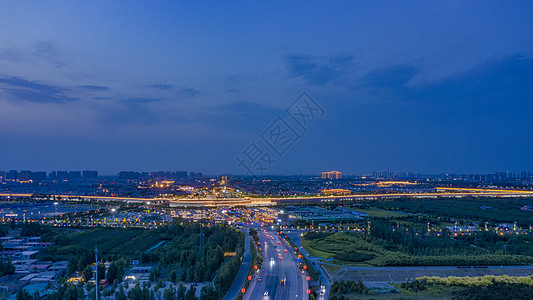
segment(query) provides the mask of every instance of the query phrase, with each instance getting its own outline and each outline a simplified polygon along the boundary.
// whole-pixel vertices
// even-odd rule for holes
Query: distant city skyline
[[[176,171],[166,170],[149,171],[145,170],[136,171],[128,170],[122,170],[112,174],[102,173],[97,170],[53,170],[49,171],[45,170],[6,170],[0,169],[0,179],[19,179],[28,180],[30,176],[34,176],[40,179],[95,179],[101,176],[111,176],[128,178],[132,179],[146,176],[173,177],[186,179],[188,178],[199,179],[205,176],[210,177],[230,178],[233,176],[252,176],[244,174],[216,173],[217,174],[204,173],[196,171],[180,170]],[[498,179],[519,178],[533,178],[533,171],[526,170],[500,171],[489,173],[456,173],[450,172],[424,173],[413,171],[396,171],[387,170],[383,171],[373,171],[361,173],[348,173],[337,171],[327,171],[316,174],[312,173],[306,174],[301,173],[287,174],[265,174],[264,177],[273,176],[312,176],[324,179],[343,179],[344,177],[363,176],[368,176],[372,178],[410,178],[415,179],[430,176],[439,176],[453,178],[459,178],[462,176],[484,176],[491,175],[495,176],[490,180]]]
[[[338,170],[348,174],[362,174],[378,170],[401,170],[427,174],[452,173],[492,173],[503,170],[533,170],[533,124],[530,119],[533,106],[533,38],[533,2],[461,1],[400,3],[396,1],[357,2],[247,3],[147,2],[69,1],[18,1],[3,3],[0,14],[0,49],[0,168],[7,170],[97,170],[102,174],[115,174],[121,170],[199,170],[205,174],[244,173],[234,159],[287,109],[289,104],[305,90],[319,103],[325,114],[304,129],[290,122],[299,141],[290,145],[269,169],[267,174],[318,174],[325,170]]]

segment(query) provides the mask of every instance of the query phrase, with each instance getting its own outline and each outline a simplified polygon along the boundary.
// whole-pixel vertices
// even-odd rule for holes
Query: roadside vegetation
[[[94,272],[91,267],[94,263],[94,249],[96,245],[99,251],[98,278],[107,280],[109,285],[99,291],[104,296],[115,296],[115,299],[198,299],[195,295],[198,283],[202,283],[199,299],[217,299],[223,296],[233,282],[241,263],[244,238],[242,233],[228,226],[204,226],[179,220],[165,226],[160,226],[155,229],[129,228],[113,228],[103,227],[80,229],[47,226],[36,223],[22,223],[17,225],[21,231],[21,236],[41,236],[43,242],[53,242],[53,245],[41,250],[39,259],[52,261],[67,260],[68,266],[65,277],[59,279],[60,288],[54,293],[49,295],[46,299],[79,299],[86,292],[94,299],[95,287],[91,280]],[[133,261],[137,261],[142,265],[151,267],[148,281],[141,284],[138,280],[123,282]],[[68,278],[78,273],[82,280],[80,284],[65,283]],[[204,233],[204,248],[200,247],[200,230]],[[236,256],[228,256],[224,254],[236,252]],[[27,296],[24,291],[20,291],[21,298]],[[102,262],[109,262],[107,269]],[[183,284],[189,285],[188,290]]]
[[[338,265],[368,266],[444,266],[523,265],[533,263],[533,236],[529,222],[533,220],[533,212],[519,209],[524,205],[528,205],[533,199],[485,199],[474,198],[458,199],[440,198],[438,199],[402,199],[357,203],[347,203],[343,206],[359,211],[369,213],[369,217],[358,222],[350,221],[326,225],[309,223],[298,225],[311,227],[311,231],[305,234],[302,244],[312,256],[321,257]],[[328,208],[332,209],[339,205],[331,204]]]

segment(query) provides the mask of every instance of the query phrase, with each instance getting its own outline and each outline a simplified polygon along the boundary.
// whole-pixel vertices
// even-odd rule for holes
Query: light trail
[[[181,199],[177,200],[160,198],[142,198],[115,196],[95,196],[73,195],[45,195],[25,193],[0,193],[0,197],[39,197],[39,196],[51,198],[76,199],[118,201],[145,203],[156,201],[167,201],[172,205],[178,206],[197,205],[209,206],[226,205],[230,206],[235,205],[265,205],[288,202],[324,201],[347,200],[372,200],[376,198],[398,198],[402,197],[415,198],[454,197],[467,197],[472,196],[477,197],[481,196],[496,197],[529,197],[533,196],[533,191],[521,190],[492,189],[462,188],[436,187],[436,192],[412,193],[392,193],[370,194],[359,194],[331,196],[314,196],[283,198],[233,198],[211,199]]]

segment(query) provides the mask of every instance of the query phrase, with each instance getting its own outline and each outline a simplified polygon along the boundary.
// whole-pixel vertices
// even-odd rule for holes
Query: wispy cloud
[[[161,100],[163,99],[157,98],[149,98],[135,97],[133,98],[128,98],[120,100],[120,102],[125,103],[151,103],[156,102]]]
[[[91,85],[82,85],[77,87],[85,89],[96,91],[107,91],[111,90],[109,88],[105,86]]]
[[[358,87],[390,88],[398,88],[406,85],[419,71],[416,67],[408,65],[403,65],[399,66],[391,66],[380,68],[374,69],[366,73],[356,82],[355,86]]]
[[[183,94],[185,94],[191,96],[195,96],[201,93],[199,90],[192,88],[184,88],[179,91]]]
[[[308,85],[317,85],[321,86],[345,76],[350,71],[354,64],[354,56],[349,54],[340,54],[324,58],[307,55],[293,55],[295,54],[286,56],[286,64],[291,76],[297,78],[301,78],[305,80]]]
[[[161,83],[159,84],[155,84],[147,86],[154,89],[168,90],[173,88],[173,85],[171,84],[165,84]]]
[[[464,72],[453,74],[437,80],[424,82],[410,83],[419,73],[421,68],[411,65],[403,65],[378,68],[369,71],[349,85],[349,90],[361,93],[367,99],[405,101],[425,101],[450,103],[465,100],[470,102],[475,101],[485,102],[497,99],[508,101],[524,101],[524,95],[531,95],[533,91],[533,57],[527,57],[519,55],[509,56],[491,59]]]
[[[38,103],[59,103],[77,100],[80,98],[69,97],[63,93],[69,90],[59,86],[55,86],[31,81],[17,77],[9,76],[0,77],[0,89],[10,96],[12,96],[10,100],[21,101],[28,101]]]

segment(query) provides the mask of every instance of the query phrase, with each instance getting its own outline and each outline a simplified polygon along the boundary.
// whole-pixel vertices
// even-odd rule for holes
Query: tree
[[[20,236],[23,237],[39,236],[41,235],[43,230],[42,229],[41,225],[38,223],[33,223],[25,222],[27,223],[23,223],[21,230]]]
[[[74,273],[77,269],[77,265],[78,263],[75,256],[71,255],[68,260],[67,272],[67,276],[69,276]]]
[[[3,258],[1,259],[0,260],[0,276],[2,276],[6,274],[10,274],[14,273],[15,269],[15,268],[10,259],[8,258]]]
[[[122,286],[120,286],[118,290],[115,293],[115,300],[127,300],[127,298],[124,290]]]
[[[136,284],[129,292],[128,290],[127,296],[128,294],[128,299],[139,300],[143,299],[142,298],[142,291],[139,284]]]
[[[150,273],[149,278],[150,282],[154,282],[156,278],[155,272],[153,269]]]
[[[57,291],[49,294],[47,294],[46,299],[49,300],[74,300],[84,298],[85,299],[82,288],[71,283],[67,283],[59,287]],[[94,290],[93,293],[94,295]]]
[[[195,294],[196,294],[196,287],[194,286],[190,286],[190,287],[187,291],[185,295],[185,300],[196,300],[197,298]]]
[[[105,265],[103,263],[99,263],[97,268],[98,274],[98,280],[100,281],[106,278],[106,272]]]
[[[177,275],[175,271],[173,270],[170,274],[170,281],[174,283],[176,283],[177,279]]]
[[[92,279],[93,273],[93,271],[92,271],[90,266],[87,266],[83,271],[83,278],[85,282],[87,282]]]
[[[183,285],[183,284],[180,283],[177,290],[177,299],[180,300],[184,300],[185,298],[186,289]]]
[[[120,282],[123,278],[125,273],[125,269],[127,262],[123,259],[121,259],[111,262],[107,271],[107,277],[106,277],[110,283],[115,283],[115,281]]]
[[[204,286],[203,286],[200,292],[200,299],[203,300],[217,299],[218,298],[218,294],[215,288],[212,284],[208,284]]]
[[[176,291],[173,287],[169,287],[171,288],[167,288],[164,292],[163,297],[164,300],[176,300],[177,298]]]
[[[34,300],[34,299],[29,293],[29,292],[22,288],[17,289],[16,298],[18,300]]]

